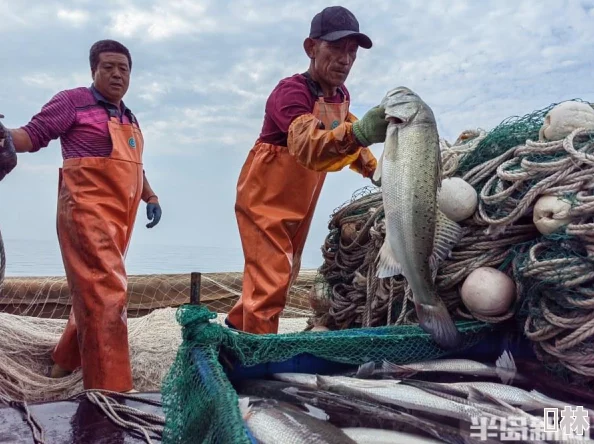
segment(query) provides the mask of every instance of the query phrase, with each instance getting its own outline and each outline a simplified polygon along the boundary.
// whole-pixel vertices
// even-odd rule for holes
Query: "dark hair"
[[[89,59],[92,72],[96,71],[99,61],[99,55],[104,52],[111,52],[123,54],[127,57],[131,70],[132,66],[132,62],[130,53],[128,49],[122,44],[116,41],[112,40],[102,40],[93,44],[90,50]]]

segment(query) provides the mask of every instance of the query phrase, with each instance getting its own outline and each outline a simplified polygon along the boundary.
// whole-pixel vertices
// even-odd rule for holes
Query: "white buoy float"
[[[329,330],[326,326],[318,325],[319,326],[314,326],[310,331],[314,332],[315,331],[329,331]]]
[[[557,105],[550,110],[545,117],[543,124],[539,132],[539,138],[541,141],[548,140],[552,141],[563,139],[578,128],[583,128],[589,130],[594,130],[594,109],[589,104],[575,101],[567,101]]]
[[[462,286],[461,291],[461,297],[464,304],[471,313],[484,316],[498,316],[506,313],[514,300],[516,288],[513,280],[504,273],[492,267],[480,267],[469,274]]]
[[[533,209],[533,222],[540,233],[546,235],[551,234],[559,228],[568,224],[571,219],[568,215],[571,205],[566,201],[562,200],[556,196],[552,195],[543,195],[536,202]]]
[[[472,186],[462,179],[458,177],[451,177],[442,180],[441,187],[438,197],[438,204],[439,208],[447,217],[453,221],[458,222],[468,218],[473,215],[476,210],[478,203],[478,198],[476,190]]]

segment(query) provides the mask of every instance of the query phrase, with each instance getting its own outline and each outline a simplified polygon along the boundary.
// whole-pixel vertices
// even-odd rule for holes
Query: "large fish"
[[[362,365],[357,373],[357,377],[367,377],[384,374],[399,377],[403,377],[410,376],[416,373],[426,373],[433,372],[492,377],[499,377],[505,385],[514,381],[525,381],[526,377],[518,373],[513,356],[508,351],[504,351],[494,365],[467,359],[438,359],[399,365],[384,361],[381,370],[375,370],[375,363],[369,363]]]
[[[439,415],[471,422],[473,417],[478,418],[489,413],[467,401],[460,398],[458,402],[428,392],[413,386],[401,384],[397,381],[383,380],[367,380],[343,377],[334,377],[317,375],[318,388],[349,396],[358,397],[400,407]],[[499,411],[494,415],[498,416]]]
[[[339,428],[326,421],[317,418],[300,411],[289,404],[272,400],[264,400],[254,405],[249,405],[250,398],[239,399],[239,406],[246,424],[253,437],[261,444],[293,443],[298,444],[357,444]]]
[[[377,277],[384,278],[403,274],[412,291],[420,326],[431,335],[435,342],[443,348],[450,349],[457,347],[461,341],[461,336],[445,305],[438,295],[434,284],[439,263],[445,259],[462,237],[461,227],[446,217],[437,207],[437,196],[441,181],[441,157],[436,122],[431,108],[416,94],[406,87],[400,87],[390,91],[382,101],[389,122],[383,151],[373,178],[376,183],[381,183],[385,220],[385,240],[377,259]]]
[[[435,439],[423,437],[415,434],[390,430],[358,427],[351,427],[342,429],[348,436],[359,444],[392,444],[396,443],[403,444],[435,444],[443,442]]]

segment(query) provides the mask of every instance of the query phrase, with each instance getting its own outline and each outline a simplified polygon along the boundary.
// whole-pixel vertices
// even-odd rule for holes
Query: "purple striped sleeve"
[[[22,127],[28,134],[32,142],[33,147],[32,152],[38,151],[42,148],[47,147],[50,142],[58,138],[69,130],[75,122],[76,118],[76,109],[67,92],[63,91],[54,96],[50,101],[43,106],[39,113],[32,117],[31,121],[26,125]]]

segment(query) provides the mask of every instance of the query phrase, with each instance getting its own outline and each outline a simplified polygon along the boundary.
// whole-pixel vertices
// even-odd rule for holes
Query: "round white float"
[[[504,314],[510,307],[514,299],[516,288],[514,282],[504,273],[494,268],[488,267],[482,267],[473,271],[466,279],[462,286],[461,293],[462,301],[471,313],[486,316],[496,316]]]
[[[473,215],[476,210],[478,203],[478,198],[476,190],[472,186],[462,179],[458,177],[447,178],[442,181],[441,188],[438,197],[438,202],[439,208],[447,217],[453,221],[458,222],[468,218]]]
[[[570,222],[571,218],[567,217],[567,213],[571,207],[569,203],[560,199],[556,196],[552,195],[542,195],[535,204],[533,210],[533,221],[539,232],[546,235],[552,233],[562,226],[566,225]]]

